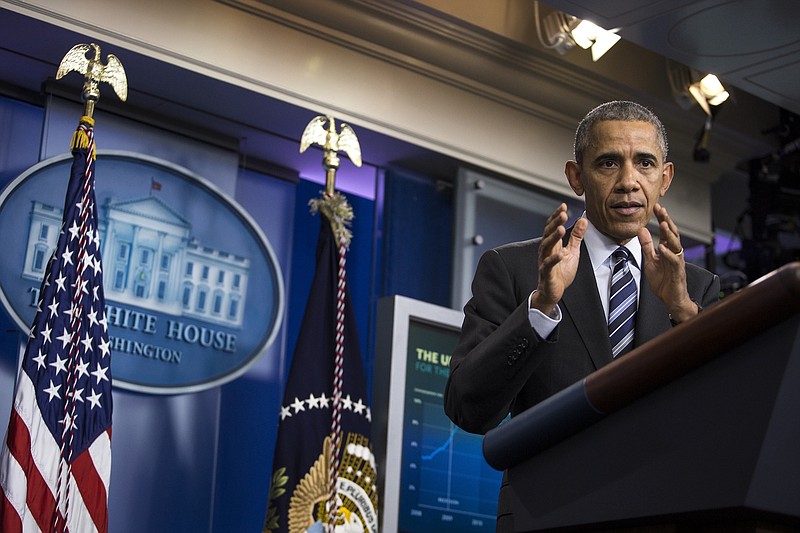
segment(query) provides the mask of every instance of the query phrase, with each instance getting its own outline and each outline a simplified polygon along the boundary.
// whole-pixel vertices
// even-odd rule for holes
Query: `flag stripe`
[[[2,449],[3,483],[16,481],[19,489],[18,493],[4,492],[4,500],[9,502],[8,506],[0,507],[0,523],[2,532],[14,533],[21,531],[32,533],[41,531],[36,521],[33,513],[26,504],[25,499],[27,493],[24,489],[26,481],[25,473],[20,465],[11,454],[5,443]],[[15,529],[18,525],[19,529]]]
[[[45,432],[45,442],[52,438],[45,424],[33,422],[25,416],[29,414],[24,407],[15,406],[16,410],[12,410],[6,444],[18,468],[10,472],[6,491],[22,492],[17,502],[18,496],[14,496],[21,518],[29,513],[36,522],[40,530],[47,531],[52,525],[55,502],[52,490],[42,473],[39,465],[46,467],[52,463],[52,458],[58,455],[47,452],[43,462],[36,452],[48,449],[47,445],[41,446],[32,442],[30,428],[37,424],[40,430],[33,433],[42,435],[41,430]],[[24,371],[20,377],[18,388],[18,398],[24,399],[32,385]],[[30,404],[24,400],[21,404]]]
[[[75,474],[75,465],[74,461],[72,466],[73,474],[70,478],[70,490],[69,513],[67,519],[67,531],[71,532],[90,533],[99,533],[100,531],[96,525],[92,516],[85,504],[86,503],[82,497],[78,497],[78,493],[81,489],[78,485],[78,478]],[[101,530],[106,532],[106,529]]]
[[[58,447],[43,419],[34,412],[35,388],[28,375],[22,371],[17,384],[17,400],[15,404],[15,409],[23,422],[28,440],[28,446],[24,452],[29,452],[46,487],[50,494],[55,494],[57,474],[57,463],[59,455]]]
[[[16,504],[11,501],[4,491],[0,491],[2,498],[0,502],[0,531],[7,533],[18,533],[22,531],[22,523],[20,517],[23,513],[24,504],[22,505]],[[0,472],[3,476],[2,481],[3,485],[7,485],[6,480],[10,477],[18,478],[22,475],[20,467],[15,461],[11,459],[8,448],[4,445],[0,457],[3,467]]]
[[[76,500],[83,503],[86,514],[99,531],[104,532],[108,529],[97,527],[103,524],[107,524],[107,493],[106,486],[95,468],[90,449],[76,458],[72,465],[72,472],[75,483],[82,497]],[[71,517],[75,514],[76,509],[72,508]],[[83,531],[83,529],[75,530],[73,531]]]

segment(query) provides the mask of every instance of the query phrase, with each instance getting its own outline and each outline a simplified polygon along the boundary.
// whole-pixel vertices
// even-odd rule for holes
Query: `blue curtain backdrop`
[[[0,98],[0,122],[3,126],[0,142],[0,189],[38,160],[44,117],[44,110],[40,107],[9,98]],[[5,311],[4,307],[0,306],[0,430],[4,436],[12,403],[17,367],[17,354],[21,336],[17,324]],[[18,231],[27,231],[27,221],[20,221]],[[14,230],[4,228],[3,231]]]
[[[319,196],[322,185],[304,180],[289,181],[234,167],[225,176],[218,176],[217,170],[191,169],[227,191],[251,216],[270,240],[283,273],[286,292],[285,320],[277,339],[269,350],[247,374],[223,386],[193,394],[158,396],[115,389],[112,473],[109,504],[110,530],[114,533],[193,531],[261,531],[266,507],[281,397],[314,271],[314,257],[320,217],[309,214],[308,201]],[[354,212],[353,239],[347,258],[348,277],[370,398],[374,363],[374,325],[377,300],[384,295],[401,294],[445,306],[449,300],[451,263],[452,199],[446,190],[442,192],[433,178],[389,170],[379,176],[377,200],[347,195]],[[0,188],[39,161],[43,145],[68,148],[69,138],[61,139],[60,129],[73,127],[81,106],[59,102],[47,110],[48,120],[45,128],[45,108],[0,96]],[[117,117],[101,117],[96,130],[98,148],[146,152],[146,144],[158,143],[160,158],[181,164],[219,164],[206,147],[186,138]],[[4,309],[0,313],[0,426],[5,434],[12,398],[20,330]],[[27,221],[20,221],[19,227],[1,231],[27,231]]]
[[[452,274],[453,187],[439,187],[433,178],[398,170],[391,170],[386,172],[385,201],[383,208],[383,236],[381,262],[384,266],[381,272],[380,296],[400,295],[447,307],[449,306]]]

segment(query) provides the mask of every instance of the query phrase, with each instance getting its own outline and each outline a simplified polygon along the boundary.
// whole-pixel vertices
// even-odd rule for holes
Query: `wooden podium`
[[[772,273],[597,372],[488,433],[484,441],[484,454],[491,466],[508,470],[515,532],[568,529],[569,531],[800,531],[800,263],[790,264]]]

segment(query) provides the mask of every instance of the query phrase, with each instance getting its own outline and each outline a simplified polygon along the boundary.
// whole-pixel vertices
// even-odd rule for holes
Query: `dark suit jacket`
[[[546,341],[536,335],[528,320],[528,299],[537,282],[537,252],[540,238],[506,245],[486,252],[480,260],[472,285],[473,296],[464,308],[465,315],[460,339],[451,359],[451,371],[445,391],[445,411],[458,426],[467,431],[482,434],[496,426],[510,413],[514,416],[584,377],[612,360],[607,325],[588,253],[583,243],[576,278],[566,290],[560,303],[562,321]],[[634,345],[640,345],[672,327],[666,307],[649,288],[642,269]],[[688,290],[691,298],[705,308],[719,298],[719,278],[696,265],[686,264]],[[500,514],[505,513],[501,489]]]

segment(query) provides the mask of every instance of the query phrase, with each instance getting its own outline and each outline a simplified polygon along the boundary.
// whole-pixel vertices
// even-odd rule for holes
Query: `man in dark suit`
[[[514,416],[613,360],[608,320],[612,280],[616,279],[614,251],[622,246],[630,257],[624,270],[631,273],[636,288],[630,321],[634,330],[615,349],[624,352],[647,341],[695,315],[719,297],[719,277],[685,261],[678,228],[657,200],[666,194],[674,175],[673,163],[667,161],[668,146],[664,126],[652,112],[634,102],[609,102],[594,109],[579,123],[575,140],[575,160],[566,162],[565,175],[575,194],[585,197],[586,212],[569,230],[565,227],[568,217],[565,203],[550,215],[541,238],[505,245],[486,252],[479,262],[472,286],[473,296],[466,305],[460,341],[451,359],[451,371],[445,391],[445,409],[449,417],[463,430],[483,434],[500,423],[509,413]],[[502,487],[498,515],[498,531],[506,531],[512,520]],[[658,223],[659,240],[657,247],[646,225],[654,214]]]

